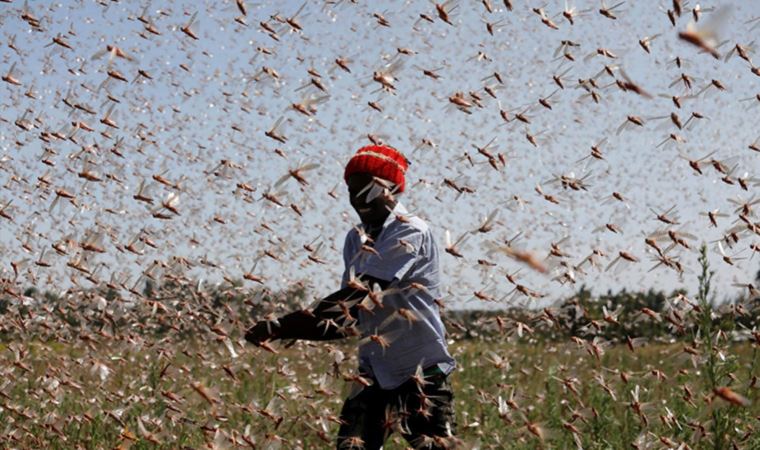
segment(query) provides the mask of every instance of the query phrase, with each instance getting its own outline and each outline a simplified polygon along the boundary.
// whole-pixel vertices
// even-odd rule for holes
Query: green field
[[[0,303],[4,321],[0,331],[0,440],[4,448],[99,449],[119,448],[310,449],[333,448],[340,410],[356,367],[356,338],[321,343],[299,342],[290,347],[276,341],[270,351],[247,344],[240,336],[249,324],[268,315],[279,316],[305,302],[303,290],[255,296],[232,285],[208,292],[165,284],[161,290],[147,290],[132,304],[108,292],[84,291],[63,298],[30,290]],[[576,449],[758,449],[760,333],[756,332],[760,303],[750,302],[715,305],[710,288],[711,277],[703,246],[698,289],[694,301],[678,292],[671,298],[649,292],[592,298],[583,289],[563,306],[542,309],[489,312],[444,311],[450,350],[459,365],[450,378],[454,389],[457,433],[463,449]],[[386,450],[408,448],[397,434],[385,445]]]
[[[355,369],[355,349],[349,341],[337,345],[300,343],[275,355],[257,348],[245,347],[235,359],[222,342],[147,340],[137,337],[114,340],[94,335],[78,342],[14,344],[2,348],[2,439],[9,448],[264,448],[289,448],[330,448],[338,426],[330,420],[339,413],[348,383],[341,378]],[[452,342],[451,349],[460,366],[451,379],[455,390],[458,435],[468,448],[576,448],[576,440],[585,448],[659,448],[675,448],[683,442],[692,448],[729,448],[760,448],[760,433],[754,433],[759,414],[757,386],[749,387],[757,371],[757,346],[746,343],[727,346],[734,361],[732,389],[752,403],[747,406],[731,405],[706,388],[705,357],[684,352],[684,343],[644,345],[633,353],[625,346],[610,346],[599,357],[576,343],[549,344],[504,338],[486,342],[471,339]],[[406,448],[397,434],[385,447],[389,449]],[[640,415],[632,403],[636,385],[639,390]],[[347,355],[341,363],[334,365],[338,351]],[[543,440],[529,431],[534,430],[540,429]],[[723,439],[714,439],[717,426]]]

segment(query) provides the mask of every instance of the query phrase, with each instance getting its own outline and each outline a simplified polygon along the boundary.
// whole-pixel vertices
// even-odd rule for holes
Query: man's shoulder
[[[430,229],[426,221],[419,217],[415,215],[409,215],[405,216],[396,218],[397,226],[403,229],[407,229],[416,231],[420,232],[424,234],[429,233]]]
[[[400,240],[410,243],[416,246],[424,246],[433,242],[430,228],[426,221],[414,215],[406,215],[402,217],[396,217],[389,230],[383,234],[382,239],[391,241],[395,244]]]
[[[425,234],[429,233],[429,227],[426,221],[414,214],[409,212],[401,203],[398,203],[394,209],[395,216],[394,219],[394,225],[399,229],[411,232],[417,231]]]

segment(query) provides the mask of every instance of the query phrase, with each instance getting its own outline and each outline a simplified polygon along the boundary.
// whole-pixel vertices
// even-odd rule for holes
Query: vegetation
[[[243,290],[240,283],[229,283],[207,290],[175,280],[124,296],[117,285],[56,296],[29,288],[23,294],[6,284],[0,307],[5,319],[0,334],[0,366],[4,374],[0,387],[0,440],[15,448],[266,448],[330,448],[337,430],[336,418],[348,389],[346,380],[356,368],[355,340],[316,344],[301,342],[289,348],[276,343],[277,355],[244,344],[240,334],[256,318],[288,311],[306,303],[306,291],[297,284],[281,292]],[[757,364],[760,333],[755,332],[758,304],[748,298],[717,306],[711,284],[712,276],[703,248],[695,297],[683,292],[608,293],[595,298],[583,285],[574,296],[549,309],[490,311],[444,311],[453,353],[459,364],[451,379],[455,390],[458,435],[466,448],[711,448],[760,448]],[[406,448],[398,434],[385,448]]]

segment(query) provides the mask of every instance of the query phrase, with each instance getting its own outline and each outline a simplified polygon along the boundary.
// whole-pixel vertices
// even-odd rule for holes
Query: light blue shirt
[[[349,231],[346,237],[343,254],[345,266],[342,285],[346,287],[352,267],[355,274],[364,274],[391,282],[382,297],[382,308],[365,301],[372,309],[368,311],[361,309],[358,314],[359,329],[364,337],[376,334],[392,339],[390,346],[384,349],[379,343],[369,339],[363,339],[359,351],[359,365],[361,371],[375,377],[382,389],[392,389],[406,382],[415,372],[420,364],[424,369],[436,364],[446,375],[454,369],[456,363],[446,348],[445,331],[435,299],[440,298],[440,276],[439,251],[428,226],[422,219],[410,214],[399,202],[386,220],[380,233],[371,248],[361,248],[367,240],[360,231],[363,227],[359,225]],[[409,320],[398,314],[402,308],[410,312],[413,320]]]

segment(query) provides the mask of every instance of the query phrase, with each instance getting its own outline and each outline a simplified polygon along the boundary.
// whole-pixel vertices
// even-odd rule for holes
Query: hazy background
[[[84,242],[88,231],[103,230],[105,253],[90,254],[87,264],[102,282],[114,278],[133,286],[145,270],[161,279],[154,261],[170,264],[175,255],[195,264],[185,274],[215,283],[227,277],[240,278],[258,261],[254,272],[273,290],[304,281],[314,295],[325,295],[339,286],[343,238],[357,219],[348,202],[341,175],[348,158],[374,134],[403,152],[411,161],[403,204],[430,223],[442,248],[446,229],[455,238],[477,227],[495,209],[499,216],[491,232],[472,235],[461,247],[464,259],[442,254],[449,305],[482,309],[499,305],[472,300],[474,290],[487,290],[499,298],[513,288],[501,274],[522,267],[502,255],[486,256],[487,242],[500,242],[523,231],[517,246],[547,256],[551,242],[561,241],[569,263],[577,264],[597,247],[607,253],[599,268],[576,274],[577,286],[551,280],[559,273],[538,274],[523,267],[519,282],[546,295],[544,303],[571,294],[583,282],[596,293],[621,289],[695,290],[697,252],[673,249],[687,271],[681,279],[671,270],[655,266],[643,237],[664,226],[650,209],[663,212],[676,204],[677,229],[692,234],[691,248],[708,241],[720,297],[732,297],[742,292],[731,283],[752,281],[759,265],[748,246],[759,239],[748,235],[727,252],[738,257],[733,267],[723,262],[715,244],[738,219],[728,198],[744,202],[754,198],[759,154],[746,148],[759,138],[756,105],[759,79],[739,57],[717,60],[676,37],[693,19],[688,9],[673,28],[665,12],[670,2],[624,2],[613,21],[598,14],[599,2],[576,2],[577,9],[590,8],[571,25],[561,15],[565,2],[516,2],[512,12],[496,1],[490,14],[481,2],[449,2],[451,26],[440,19],[432,2],[342,3],[307,2],[296,18],[301,32],[270,17],[292,18],[303,2],[247,2],[246,27],[233,20],[241,14],[234,2],[211,2],[205,9],[195,2],[29,2],[27,12],[41,21],[37,32],[22,18],[25,4],[17,1],[0,6],[0,71],[5,76],[13,64],[22,87],[0,82],[0,203],[14,220],[0,219],[4,277],[14,277],[12,262],[21,269],[17,283],[55,290],[94,285],[66,264],[83,252],[73,247],[64,257],[50,247],[65,236]],[[736,43],[754,48],[759,2],[705,2],[698,26],[716,30],[722,58]],[[178,214],[169,220],[153,218],[151,208],[133,198],[142,179],[151,182],[155,206],[176,190],[151,180],[157,174],[180,184]],[[623,67],[630,78],[652,95],[652,99],[621,91],[607,73],[597,76],[601,101],[596,105],[576,83],[598,74],[606,64]],[[712,152],[739,176],[751,179],[749,192],[719,180],[723,176],[706,164],[700,177],[678,153],[697,159]],[[309,95],[325,95],[315,88],[297,89],[310,81],[309,67],[316,71],[330,96],[310,118],[289,107]],[[305,173],[308,187],[290,179],[280,186],[285,208],[260,198],[289,169],[313,162],[321,166]],[[113,80],[96,92],[107,77],[108,55],[92,57],[113,44],[131,54],[134,63],[115,57],[110,66],[130,81]],[[382,92],[371,76],[398,59],[404,63],[395,74],[395,93]],[[72,134],[71,121],[85,121],[95,132],[76,131],[77,142],[39,140],[44,130]],[[469,115],[453,107],[447,97],[476,90],[484,107],[472,107]],[[548,181],[561,174],[588,175],[588,191],[574,191]],[[475,149],[496,137],[491,153],[503,153],[507,165],[497,172]],[[620,249],[638,257],[641,262],[604,272]],[[709,89],[676,108],[669,96],[695,94],[716,78],[727,90]],[[303,244],[323,242],[324,266],[309,262]],[[684,123],[694,110],[707,117],[680,131],[666,116],[675,111]],[[141,234],[158,247],[142,246],[142,256],[118,250]],[[529,108],[530,124],[502,121],[498,106],[513,113]],[[564,87],[550,98],[551,111],[537,104],[557,88],[551,77],[569,68]],[[57,188],[76,193],[79,209],[64,200],[50,211]],[[87,182],[78,176],[87,158],[104,182]],[[585,159],[592,145],[605,138],[604,161]],[[285,144],[264,135],[282,116]],[[572,40],[575,63],[555,53],[562,40]],[[645,125],[616,132],[629,114],[648,119]],[[701,213],[718,208],[725,214],[714,229]],[[195,40],[178,30],[196,11]],[[65,106],[64,97],[89,105],[95,116]],[[238,182],[255,187],[249,201],[234,192]],[[560,29],[550,29],[532,9],[540,6]],[[99,123],[112,103],[116,130]],[[695,80],[691,92],[675,81],[683,71]],[[476,261],[486,257],[499,265],[483,275]],[[443,183],[444,177],[476,192],[460,194]],[[160,35],[151,34],[137,18],[149,16]],[[687,143],[656,146],[675,132]],[[537,184],[561,203],[549,203],[534,191]],[[657,34],[647,55],[637,40]],[[37,127],[27,131],[13,123],[24,117]],[[614,191],[622,193],[629,202],[605,202]],[[335,58],[348,58],[350,74],[337,67]],[[593,231],[613,222],[624,232]],[[617,59],[593,56],[598,48],[608,49]],[[50,43],[60,33],[73,49]],[[275,27],[279,41],[272,38],[259,22]],[[222,160],[234,163],[233,168],[212,172]],[[498,71],[504,83],[483,79]],[[530,144],[524,134],[537,135],[539,147]],[[120,138],[122,158],[110,151]],[[495,88],[496,100],[483,91],[485,84]],[[39,186],[38,178],[46,173],[51,186]],[[35,265],[43,252],[51,267]],[[374,14],[382,15],[391,26],[380,26]],[[262,71],[265,67],[278,72],[277,80]],[[679,55],[685,62],[680,70],[672,61]],[[382,113],[368,107],[368,101],[379,103]],[[498,23],[490,36],[485,22]],[[527,201],[522,207],[510,199],[516,196]],[[422,73],[436,68],[437,80]],[[154,79],[137,78],[139,68]],[[419,146],[424,137],[436,146]],[[287,206],[296,203],[304,216]],[[397,55],[400,47],[415,53]],[[716,15],[725,18],[707,26]],[[106,99],[107,91],[121,103]]]

